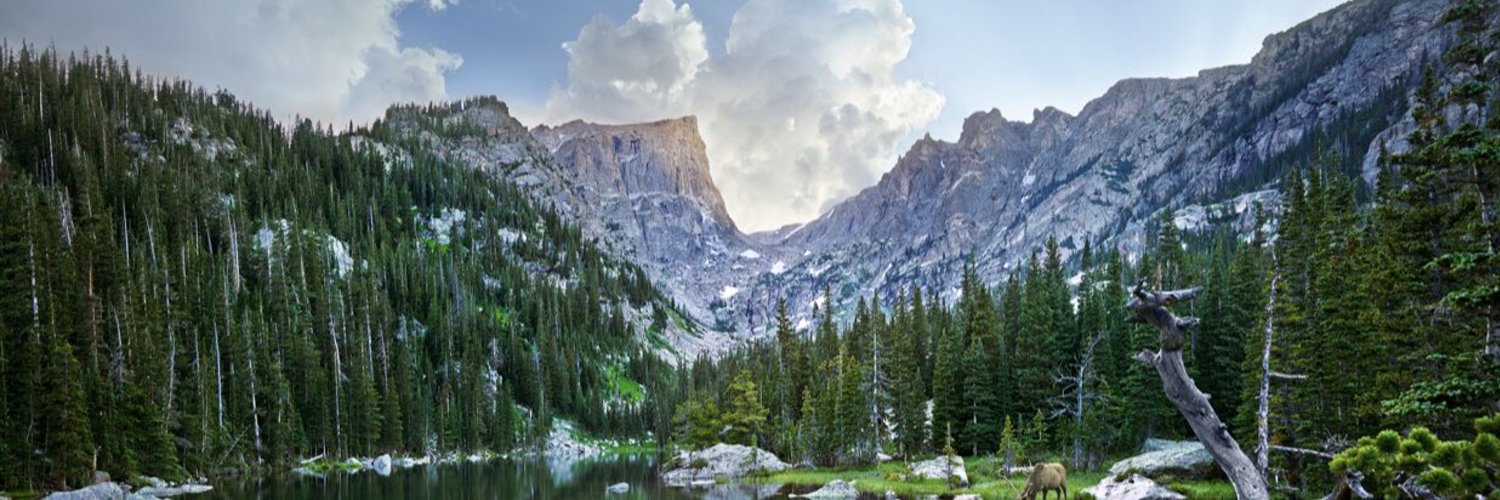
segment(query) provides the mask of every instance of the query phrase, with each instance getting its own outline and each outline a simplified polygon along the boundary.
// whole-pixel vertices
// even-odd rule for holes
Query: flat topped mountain
[[[685,196],[703,208],[716,223],[733,230],[735,226],[725,210],[723,199],[712,179],[704,143],[699,134],[697,120],[693,115],[679,118],[641,124],[621,125],[600,125],[576,120],[554,127],[543,125],[531,129],[531,135],[548,149],[579,185],[605,196],[641,197],[646,196]]]

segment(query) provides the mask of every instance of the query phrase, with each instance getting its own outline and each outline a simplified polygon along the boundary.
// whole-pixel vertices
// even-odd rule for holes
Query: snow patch
[[[328,246],[333,255],[335,263],[335,267],[339,277],[346,277],[353,268],[353,260],[348,250],[347,244],[330,235],[327,236]]]
[[[761,254],[755,250],[751,249],[747,249],[739,253],[739,257],[747,259],[757,259],[761,258]]]
[[[787,270],[787,266],[784,261],[778,260],[771,267],[770,272],[775,275],[779,275],[783,273]]]
[[[719,298],[724,300],[728,300],[738,294],[740,290],[739,288],[731,285],[725,285],[719,294]]]
[[[1029,186],[1034,184],[1036,180],[1035,174],[1028,172],[1023,178],[1022,182],[1023,186]]]

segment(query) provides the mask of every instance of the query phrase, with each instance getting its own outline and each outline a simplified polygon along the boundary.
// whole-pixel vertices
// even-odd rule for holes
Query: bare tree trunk
[[[1159,331],[1161,348],[1158,352],[1143,350],[1134,357],[1137,361],[1154,366],[1162,379],[1165,393],[1189,424],[1198,440],[1204,445],[1233,484],[1238,498],[1253,500],[1269,499],[1266,481],[1230,434],[1209,403],[1209,396],[1199,391],[1185,369],[1181,354],[1183,343],[1182,329],[1196,324],[1198,319],[1189,317],[1179,318],[1167,310],[1167,306],[1191,300],[1202,292],[1202,288],[1160,292],[1146,291],[1143,283],[1133,290],[1133,297],[1127,307],[1137,319],[1149,324]]]
[[[1261,366],[1262,372],[1258,396],[1257,428],[1258,436],[1257,455],[1256,459],[1257,469],[1262,478],[1269,481],[1269,394],[1271,373],[1270,366],[1270,360],[1274,327],[1274,311],[1277,286],[1280,278],[1278,261],[1274,250],[1272,256],[1272,266],[1273,272],[1269,292],[1269,297],[1266,308],[1266,318],[1264,332]]]

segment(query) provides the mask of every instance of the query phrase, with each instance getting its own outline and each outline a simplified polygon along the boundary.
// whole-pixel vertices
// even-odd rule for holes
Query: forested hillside
[[[800,338],[782,307],[776,340],[756,344],[709,365],[699,363],[686,383],[693,398],[679,406],[674,424],[678,439],[698,446],[724,437],[716,430],[727,425],[742,442],[756,441],[782,455],[829,465],[869,462],[878,451],[907,457],[952,451],[966,456],[996,454],[1014,464],[1057,458],[1078,469],[1095,469],[1137,449],[1146,437],[1191,437],[1182,418],[1165,398],[1155,371],[1131,361],[1133,353],[1158,347],[1154,329],[1125,323],[1126,288],[1140,282],[1155,290],[1204,286],[1207,292],[1183,313],[1202,319],[1183,348],[1189,370],[1248,454],[1258,449],[1258,423],[1266,423],[1270,482],[1322,495],[1337,478],[1330,471],[1330,457],[1383,430],[1425,427],[1443,439],[1469,440],[1492,424],[1474,421],[1500,409],[1500,262],[1496,257],[1500,180],[1499,31],[1491,24],[1493,3],[1462,2],[1444,17],[1458,29],[1458,44],[1430,67],[1410,106],[1411,132],[1400,152],[1384,154],[1376,186],[1368,193],[1331,146],[1292,167],[1279,184],[1282,206],[1258,208],[1257,229],[1248,239],[1222,230],[1182,234],[1170,211],[1154,222],[1154,239],[1140,259],[1129,263],[1116,250],[1082,245],[1077,271],[1064,266],[1055,237],[1031,253],[1029,262],[993,289],[978,279],[972,259],[961,277],[957,303],[936,302],[929,289],[861,300],[848,327],[836,326],[826,306],[813,334]],[[1370,447],[1336,463],[1335,471],[1364,470],[1372,480],[1401,481],[1429,471],[1426,460],[1379,458],[1397,448],[1365,440]],[[1469,467],[1462,487],[1427,485],[1439,493],[1489,491],[1495,469],[1450,454],[1437,467]],[[1373,491],[1394,492],[1390,484],[1365,484]],[[1400,445],[1412,457],[1426,445]]]
[[[190,84],[140,75],[124,60],[97,54],[64,56],[27,46],[0,48],[0,368],[0,490],[79,487],[94,470],[174,478],[310,456],[512,449],[546,433],[554,415],[575,420],[593,433],[641,435],[655,427],[654,401],[667,397],[672,370],[658,358],[652,332],[676,314],[638,267],[605,256],[572,225],[504,181],[426,153],[422,143],[380,125],[336,133],[327,125],[303,121],[287,127],[225,92],[209,93]],[[459,133],[464,123],[437,124],[434,133]],[[421,115],[423,107],[392,110]]]

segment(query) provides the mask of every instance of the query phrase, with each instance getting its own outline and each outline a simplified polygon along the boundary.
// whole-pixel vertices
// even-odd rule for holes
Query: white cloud
[[[21,1],[0,3],[0,34],[13,42],[23,39],[36,45],[55,45],[60,51],[109,50],[148,72],[179,77],[210,88],[223,87],[283,118],[296,114],[327,122],[365,121],[379,116],[389,104],[402,101],[422,102],[446,99],[445,75],[463,63],[460,57],[437,48],[401,47],[394,15],[413,0],[226,0],[183,2],[168,0],[117,1],[107,0]],[[455,2],[428,0],[427,7],[437,9]]]
[[[927,84],[896,80],[893,68],[907,56],[915,26],[898,0],[751,0],[734,15],[723,55],[710,60],[702,28],[686,5],[679,7],[671,0],[643,0],[636,15],[618,27],[600,17],[582,29],[577,40],[564,45],[570,56],[568,84],[553,91],[543,118],[555,122],[578,118],[608,122],[644,121],[685,114],[698,114],[716,178],[731,213],[743,229],[763,229],[814,217],[825,207],[875,182],[894,160],[902,137],[935,119],[945,99]]]
[[[616,26],[604,16],[597,17],[582,29],[577,39],[563,44],[563,49],[570,54],[568,69],[569,87],[555,87],[547,105],[547,114],[563,120],[584,117],[594,120],[613,122],[642,121],[642,116],[679,113],[685,110],[684,94],[708,57],[704,30],[687,5],[676,6],[672,0],[643,0],[636,14],[622,25]]]

